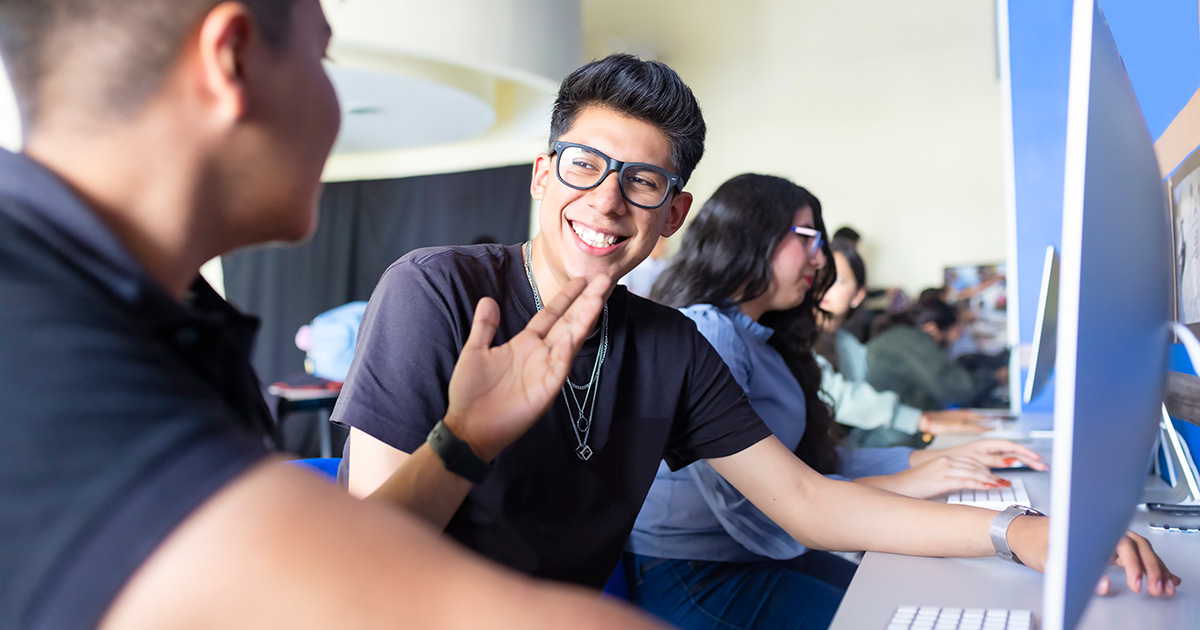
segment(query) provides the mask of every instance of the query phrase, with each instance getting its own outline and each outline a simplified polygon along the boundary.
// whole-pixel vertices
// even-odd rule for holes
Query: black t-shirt
[[[203,501],[266,454],[274,431],[247,360],[255,322],[237,313],[199,280],[185,306],[165,293],[124,250],[116,239],[56,177],[27,159],[0,150],[0,443],[5,449],[0,461],[0,628],[82,628],[95,626],[123,585],[161,541]]]
[[[634,296],[618,285],[608,302],[610,347],[600,377],[598,397],[587,442],[595,454],[586,462],[576,457],[577,442],[562,395],[532,429],[498,456],[488,480],[473,489],[445,529],[450,535],[484,555],[528,574],[601,587],[612,572],[661,459],[676,469],[697,460],[734,454],[769,435],[720,357],[689,320],[677,311]],[[498,300],[502,316],[494,343],[505,342],[521,330],[536,311],[518,245],[417,249],[388,268],[372,296],[362,322],[354,361],[333,414],[334,421],[357,428],[407,453],[416,450],[446,411],[448,379],[468,334],[477,301],[485,295]],[[579,384],[588,382],[601,338],[593,333],[574,362],[570,379]]]

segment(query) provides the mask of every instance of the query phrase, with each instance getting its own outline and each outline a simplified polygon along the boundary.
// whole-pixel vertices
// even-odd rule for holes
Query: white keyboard
[[[931,607],[902,606],[896,610],[886,630],[1031,630],[1035,627],[1032,612],[1025,610],[940,608]]]
[[[1023,480],[1016,478],[1011,480],[1012,488],[999,488],[987,490],[964,490],[957,492],[952,492],[947,495],[947,503],[968,505],[1001,511],[1012,504],[1030,506],[1030,500]]]

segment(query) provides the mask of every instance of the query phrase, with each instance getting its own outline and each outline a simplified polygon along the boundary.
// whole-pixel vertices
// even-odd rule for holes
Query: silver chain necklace
[[[594,452],[587,444],[590,433],[598,391],[598,383],[602,365],[606,357],[608,345],[608,307],[604,304],[601,328],[601,342],[589,381],[582,385],[575,384],[568,377],[561,391],[567,408],[569,420],[578,445],[574,452],[580,460],[588,461]],[[532,291],[536,307],[539,312],[544,308],[531,268],[532,249],[531,242],[527,240],[522,247],[523,260],[526,275]],[[584,397],[581,402],[577,397],[576,391],[584,391]]]

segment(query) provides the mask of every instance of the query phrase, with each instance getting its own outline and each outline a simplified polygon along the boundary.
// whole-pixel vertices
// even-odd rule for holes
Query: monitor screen
[[[1044,628],[1073,628],[1078,622],[1140,498],[1159,421],[1170,337],[1172,266],[1169,216],[1151,138],[1117,48],[1100,9],[1093,0],[1074,0],[1069,79],[1054,408],[1049,549],[1044,586]]]
[[[1059,264],[1056,250],[1052,245],[1047,247],[1045,256],[1033,342],[1032,356],[1023,396],[1023,402],[1028,405],[1041,394],[1053,373],[1055,362],[1057,341]]]

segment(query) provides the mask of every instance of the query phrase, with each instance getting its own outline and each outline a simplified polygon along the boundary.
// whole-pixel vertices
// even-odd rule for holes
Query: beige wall
[[[862,231],[873,284],[899,285],[911,291],[938,283],[945,265],[1003,260],[1005,252],[1000,84],[996,73],[994,3],[987,0],[923,0],[903,3],[890,0],[582,0],[585,57],[594,58],[620,49],[660,59],[674,66],[697,92],[710,127],[707,153],[688,186],[701,202],[724,180],[740,172],[753,171],[784,175],[811,189],[823,202],[830,229],[847,223]],[[15,148],[20,141],[15,112],[6,81],[0,80],[0,146]],[[447,163],[446,172],[462,169]]]
[[[707,151],[688,188],[702,201],[724,180],[741,172],[754,171],[785,176],[808,188],[821,199],[830,230],[848,223],[862,232],[873,284],[899,285],[910,291],[941,283],[941,268],[951,264],[1003,261],[1005,249],[1001,91],[996,67],[994,2],[984,0],[924,0],[920,2],[796,0],[658,0],[582,0],[586,52],[590,59],[619,49],[658,58],[676,68],[699,96],[709,128]]]

